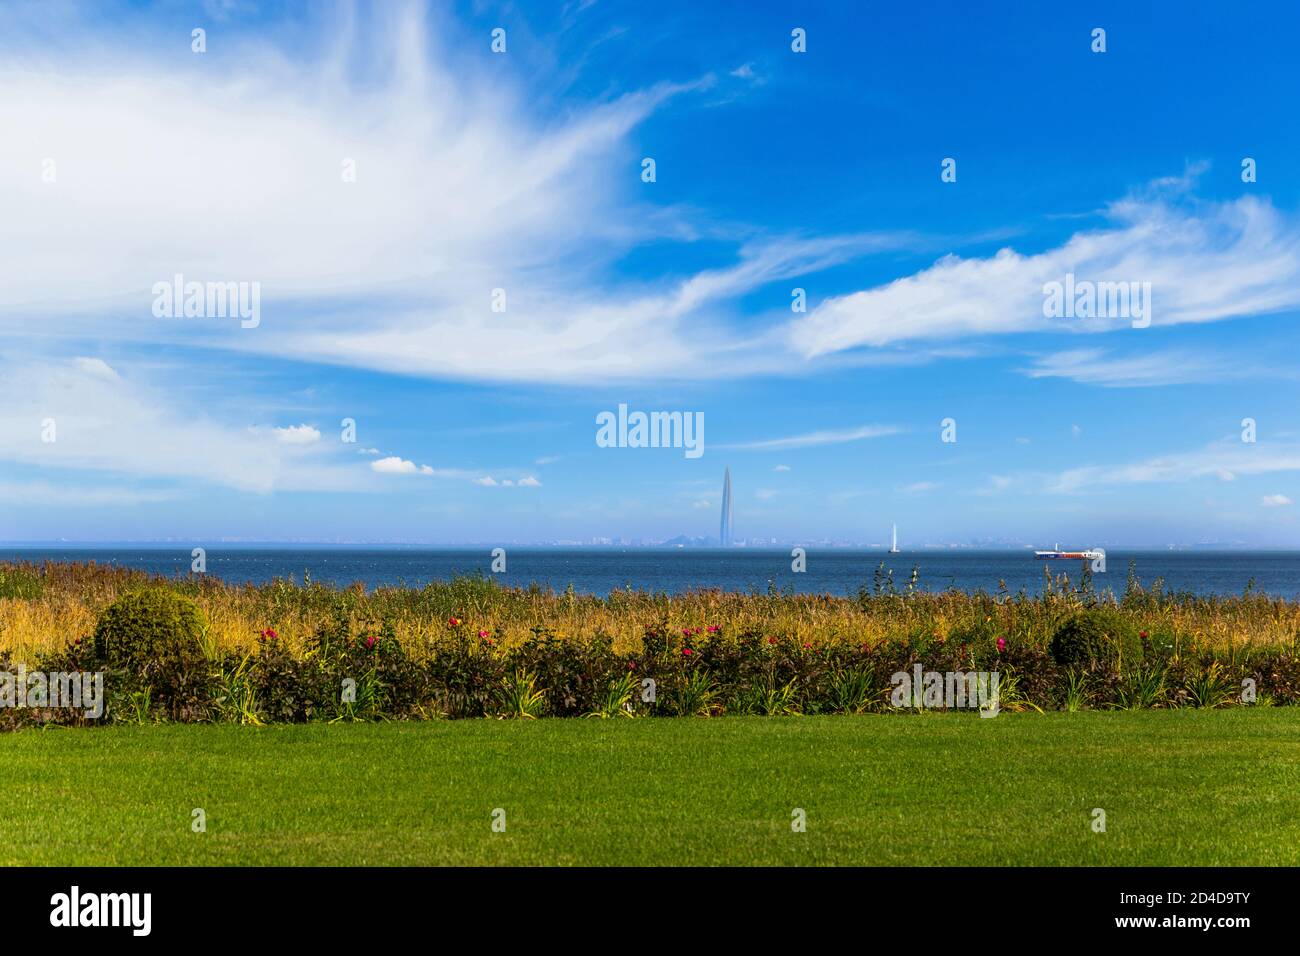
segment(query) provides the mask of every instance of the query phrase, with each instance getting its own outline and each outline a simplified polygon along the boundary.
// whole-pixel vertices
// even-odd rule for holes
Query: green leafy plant
[[[678,681],[673,689],[670,700],[671,710],[679,716],[708,716],[711,712],[717,696],[716,688],[709,674],[701,669],[691,672]]]
[[[585,716],[601,718],[632,717],[636,716],[633,705],[639,683],[630,670],[610,683],[604,696],[599,700],[596,707]]]
[[[142,724],[150,723],[152,715],[151,700],[151,690],[148,686],[140,690],[131,692],[126,697],[127,708],[126,713],[126,720],[131,723]]]
[[[218,670],[214,703],[219,715],[226,720],[245,725],[260,726],[265,723],[261,716],[256,687],[250,669],[251,655],[243,655],[234,666],[223,666]]]
[[[830,705],[833,712],[848,714],[859,714],[869,711],[877,702],[881,693],[881,689],[870,672],[861,668],[845,668],[837,671],[832,676],[830,686]]]
[[[792,716],[800,713],[796,688],[797,681],[793,679],[781,687],[770,685],[754,689],[754,698],[753,711],[764,716]]]
[[[1065,711],[1075,713],[1087,707],[1089,678],[1082,669],[1072,668],[1067,672],[1063,704]]]
[[[1124,675],[1117,690],[1117,707],[1131,710],[1153,708],[1161,705],[1165,699],[1166,668],[1160,664],[1134,667]]]
[[[545,693],[537,689],[535,676],[524,670],[515,670],[504,680],[500,695],[500,716],[510,718],[535,719],[544,715],[546,700]]]
[[[1217,708],[1234,702],[1238,697],[1238,686],[1224,670],[1219,661],[1215,661],[1188,677],[1185,684],[1189,703],[1198,708]]]
[[[999,687],[997,700],[999,709],[1009,712],[1022,712],[1026,710],[1033,710],[1039,713],[1043,713],[1042,708],[1036,704],[1024,694],[1022,687],[1022,676],[1012,668],[1007,668],[999,674]]]

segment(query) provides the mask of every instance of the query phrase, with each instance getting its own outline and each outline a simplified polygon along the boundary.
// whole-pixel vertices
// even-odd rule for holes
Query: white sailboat
[[[897,527],[895,523],[893,526],[891,547],[889,553],[900,553],[897,542]]]

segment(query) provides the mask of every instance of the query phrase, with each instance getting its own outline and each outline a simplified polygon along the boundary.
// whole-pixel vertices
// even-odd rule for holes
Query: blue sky
[[[10,4],[0,36],[0,207],[0,506],[0,540],[252,540],[506,542],[716,535],[723,467],[733,469],[736,537],[884,542],[894,521],[907,545],[988,541],[1085,546],[1218,542],[1278,547],[1296,544],[1300,467],[1297,366],[1300,258],[1294,4],[1089,3],[1087,11],[1045,4],[876,3],[247,4]],[[704,413],[704,450],[597,447],[595,417],[618,408]],[[1081,281],[1150,283],[1149,326],[1115,316],[1047,317],[1043,287],[1072,273]],[[259,320],[155,316],[155,283],[186,280],[259,284]],[[806,290],[806,312],[792,312],[792,289]],[[793,29],[806,30],[806,53],[791,50]],[[493,29],[505,29],[506,52],[491,51]],[[356,442],[342,442],[342,420],[356,421]]]

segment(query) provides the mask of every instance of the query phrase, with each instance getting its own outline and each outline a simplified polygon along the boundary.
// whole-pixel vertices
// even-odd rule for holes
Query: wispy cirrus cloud
[[[1300,472],[1300,444],[1292,442],[1247,443],[1234,439],[1224,439],[1196,449],[1148,457],[1134,461],[1079,466],[1055,472],[1030,471],[989,476],[987,484],[978,494],[1020,493],[1077,494],[1145,484],[1180,483],[1208,478],[1221,482],[1234,482],[1238,477],[1293,472]]]
[[[947,255],[929,268],[870,289],[833,297],[787,326],[789,346],[809,358],[861,347],[879,347],[897,343],[1046,330],[1095,332],[1130,327],[1130,322],[1110,318],[1062,319],[1044,317],[1043,286],[1070,273],[1089,281],[1151,282],[1151,326],[1206,322],[1275,312],[1300,306],[1300,229],[1294,217],[1276,210],[1268,201],[1249,196],[1226,202],[1206,202],[1150,195],[1113,202],[1107,209],[1108,227],[1077,233],[1059,247],[1027,256],[1006,247],[986,259]]]
[[[0,127],[41,134],[12,136],[0,156],[0,204],[10,225],[0,237],[0,258],[6,265],[0,329],[15,337],[33,334],[32,314],[67,334],[204,346],[432,378],[565,383],[781,370],[790,357],[771,353],[759,333],[739,332],[726,321],[735,301],[766,283],[824,269],[911,240],[904,236],[765,237],[749,228],[731,263],[706,270],[632,282],[611,267],[624,252],[645,240],[691,241],[699,234],[675,207],[650,204],[631,188],[629,133],[666,103],[712,87],[712,76],[666,82],[540,116],[524,80],[495,70],[485,83],[480,51],[431,42],[444,18],[418,2],[308,19],[308,42],[288,55],[269,37],[252,41],[232,30],[210,54],[174,56],[156,37],[78,30],[71,21],[56,47],[37,39],[0,67]],[[180,275],[187,281],[260,282],[262,323],[254,330],[218,320],[157,319],[151,313],[153,285]],[[212,69],[217,56],[238,56],[239,70]],[[497,289],[505,310],[492,308]]]
[[[177,406],[166,394],[117,371],[102,360],[80,357],[70,360],[0,361],[0,460],[58,471],[92,471],[146,479],[183,480],[259,493],[281,490],[364,490],[367,483],[355,459],[339,464],[319,442],[284,441],[274,430],[231,426]]]
[[[849,429],[817,431],[793,436],[748,442],[725,444],[717,447],[739,450],[781,450],[803,448],[834,444],[840,444],[901,434],[905,430],[899,426],[889,425],[867,425]]]
[[[1091,348],[1061,351],[1036,358],[1032,366],[1020,371],[1031,378],[1065,378],[1079,383],[1114,388],[1128,388],[1186,384],[1198,384],[1260,374],[1266,371],[1253,363],[1247,363],[1218,352],[1195,351],[1187,349],[1168,349],[1136,355],[1118,355],[1105,349]]]

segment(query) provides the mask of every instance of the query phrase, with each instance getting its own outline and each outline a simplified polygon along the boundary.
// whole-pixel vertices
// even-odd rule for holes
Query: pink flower
[[[683,636],[691,636],[694,632],[689,628],[684,628],[682,631]]]
[[[479,638],[485,638],[489,636],[490,632],[487,630],[480,630],[478,633]]]
[[[367,637],[366,642],[366,649],[372,649],[375,645],[378,639],[372,635]]]
[[[683,648],[682,652],[684,656],[691,656],[693,652],[690,648]]]
[[[719,631],[719,627],[715,625],[711,625],[707,627],[708,633],[716,633]]]
[[[1005,650],[1007,643],[1004,637],[998,637],[996,643],[998,651],[1001,652]]]
[[[261,635],[264,639],[273,640],[278,637],[278,633],[272,628],[262,630]]]

